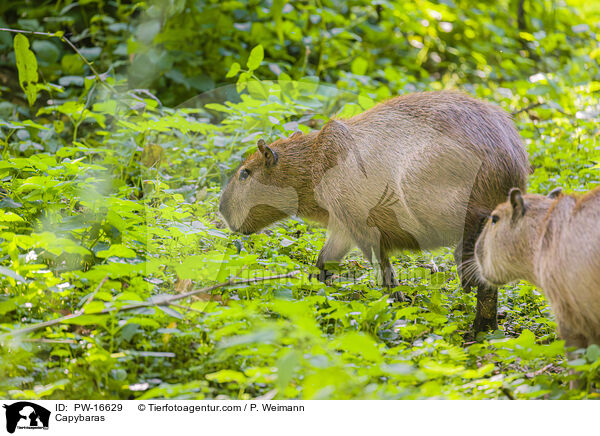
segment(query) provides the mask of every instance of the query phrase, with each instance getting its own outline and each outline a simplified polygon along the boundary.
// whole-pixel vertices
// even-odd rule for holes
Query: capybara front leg
[[[332,232],[320,252],[316,264],[320,271],[317,277],[319,281],[326,282],[332,275],[334,270],[338,269],[340,262],[352,247],[352,243],[343,233]]]
[[[474,333],[493,331],[498,328],[497,319],[497,311],[498,289],[484,285],[477,285],[477,306],[475,320],[473,326]]]
[[[398,302],[406,301],[406,298],[403,293],[399,290],[393,290],[399,286],[399,282],[395,276],[393,268],[389,259],[386,255],[381,261],[380,265],[381,269],[381,273],[383,277],[383,286],[387,287],[389,293],[392,299]]]

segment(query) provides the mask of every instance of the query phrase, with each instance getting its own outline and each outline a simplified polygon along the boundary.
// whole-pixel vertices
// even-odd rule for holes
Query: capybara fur
[[[523,279],[539,287],[547,297],[556,316],[559,335],[564,339],[567,346],[585,347],[591,344],[600,344],[600,187],[582,196],[565,195],[555,190],[548,196],[530,194],[524,195],[517,189],[511,190],[509,199],[494,210],[484,228],[476,244],[476,262],[482,279],[495,286]]]
[[[290,215],[297,215],[328,227],[329,237],[318,256],[319,278],[325,281],[333,265],[338,264],[353,246],[358,246],[366,258],[372,262],[382,283],[391,288],[397,285],[389,259],[390,252],[406,249],[431,249],[442,246],[458,246],[455,255],[462,284],[465,289],[478,286],[478,305],[474,328],[479,331],[496,328],[497,289],[479,283],[470,267],[474,246],[482,221],[506,196],[514,185],[525,190],[529,167],[527,154],[508,114],[498,107],[458,92],[442,91],[410,94],[385,101],[350,119],[331,119],[321,130],[303,134],[298,132],[288,138],[278,140],[269,145],[259,139],[258,150],[246,159],[221,194],[220,210],[231,229],[248,235]]]

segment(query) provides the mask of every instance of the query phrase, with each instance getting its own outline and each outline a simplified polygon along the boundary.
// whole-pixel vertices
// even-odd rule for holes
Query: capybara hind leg
[[[473,326],[473,330],[475,334],[482,332],[493,331],[498,328],[497,319],[497,311],[498,289],[484,285],[477,285],[477,306],[475,320]]]
[[[457,266],[457,271],[463,288],[466,292],[470,292],[473,288],[477,288],[477,301],[476,314],[473,326],[473,331],[474,335],[480,332],[492,331],[498,329],[497,320],[497,311],[498,289],[484,284],[480,283],[475,272],[474,253],[475,243],[480,232],[480,227],[484,218],[482,214],[469,213],[466,218],[463,236],[454,253]]]
[[[377,283],[387,288],[392,298],[397,301],[405,301],[405,297],[401,291],[393,291],[393,289],[399,286],[399,283],[395,276],[391,263],[387,254],[382,253],[381,247],[366,246],[361,248],[365,257],[370,260],[375,270]]]
[[[476,315],[472,329],[474,337],[480,332],[492,331],[498,329],[497,320],[497,310],[498,290],[499,289],[478,283],[472,271],[473,265],[473,259],[463,255],[464,251],[464,247],[460,244],[455,251],[454,254],[457,266],[457,270],[463,290],[470,293],[474,287],[477,291]]]

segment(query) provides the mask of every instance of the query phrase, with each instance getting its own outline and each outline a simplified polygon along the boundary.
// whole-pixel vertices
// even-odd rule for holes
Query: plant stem
[[[95,77],[97,81],[101,82],[105,86],[112,92],[116,94],[116,90],[110,85],[106,82],[94,67],[91,62],[87,60],[79,50],[68,38],[61,34],[50,33],[46,32],[40,32],[6,28],[0,28],[0,31],[4,31],[13,33],[17,33],[33,35],[48,37],[54,37],[58,38],[63,42],[70,46],[84,62],[88,66]]]
[[[155,302],[144,302],[128,305],[117,309],[113,308],[108,308],[94,314],[103,314],[126,311],[139,308],[157,306],[167,306],[176,301],[181,300],[201,293],[205,293],[219,288],[259,282],[293,277],[300,272],[297,270],[289,273],[272,276],[235,280],[231,279],[224,282],[178,295],[174,295]],[[59,324],[63,322],[83,315],[83,310],[79,310],[72,314],[48,321],[43,322],[21,329],[13,331],[0,335],[0,340],[4,338],[31,332],[47,327]],[[87,302],[91,301],[95,294],[108,278],[108,276],[101,281],[96,290],[90,297]]]

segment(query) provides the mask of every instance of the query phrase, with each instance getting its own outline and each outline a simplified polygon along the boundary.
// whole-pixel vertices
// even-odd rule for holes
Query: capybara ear
[[[512,188],[509,193],[509,200],[513,210],[512,219],[514,221],[521,217],[525,215],[526,209],[524,202],[522,194],[519,188]]]
[[[278,160],[278,156],[277,153],[268,146],[265,146],[265,150],[264,150],[263,154],[265,158],[266,166],[268,167],[272,166],[276,164]]]
[[[562,187],[558,187],[554,189],[547,195],[550,199],[555,199],[561,196],[562,192]]]
[[[289,137],[290,139],[300,136],[301,136],[304,134],[300,131],[296,131]]]
[[[276,164],[278,160],[278,156],[276,152],[266,145],[265,141],[263,139],[259,139],[257,144],[259,149],[265,160],[266,167],[270,167]]]
[[[257,143],[258,148],[262,155],[264,156],[266,165],[268,167],[272,166],[276,164],[278,160],[278,156],[276,152],[272,150],[269,146],[268,147],[263,139],[259,139]]]
[[[264,140],[263,139],[259,139],[257,143],[258,148],[261,153],[264,153],[266,144]]]

